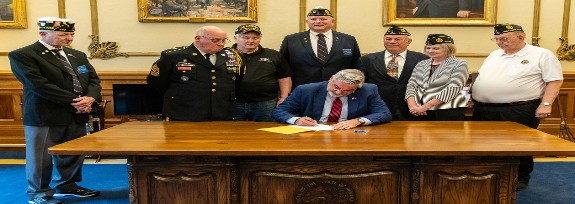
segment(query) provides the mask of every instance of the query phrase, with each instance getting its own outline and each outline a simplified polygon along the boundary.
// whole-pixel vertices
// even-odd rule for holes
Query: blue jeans
[[[272,122],[274,121],[271,116],[271,113],[275,107],[277,102],[277,98],[272,100],[259,102],[243,103],[235,102],[235,110],[236,114],[233,120],[240,121],[244,121],[249,120],[247,121],[266,122]]]

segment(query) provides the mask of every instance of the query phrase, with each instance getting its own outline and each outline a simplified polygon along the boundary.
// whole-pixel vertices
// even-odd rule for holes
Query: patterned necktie
[[[342,109],[342,102],[338,96],[333,102],[332,105],[331,109],[327,122],[338,122],[339,120]]]
[[[56,57],[62,64],[66,69],[69,75],[70,74],[71,75],[73,83],[74,93],[78,95],[81,95],[82,91],[82,87],[80,82],[76,73],[73,69],[71,65],[67,60],[65,57],[60,54],[60,50],[63,50],[61,49],[54,49],[50,50],[55,54]]]
[[[387,74],[395,79],[398,79],[398,69],[397,54],[393,54],[392,57],[392,58],[388,63],[386,67],[386,70]]]
[[[326,63],[328,56],[327,46],[325,38],[326,37],[322,34],[318,34],[317,37],[318,37],[317,50],[317,56],[319,60],[322,64]]]

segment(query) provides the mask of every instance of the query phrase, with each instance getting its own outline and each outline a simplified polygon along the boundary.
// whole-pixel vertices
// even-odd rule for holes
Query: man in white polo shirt
[[[562,68],[556,56],[550,50],[530,45],[525,42],[526,35],[521,26],[512,24],[497,24],[494,28],[494,36],[493,40],[501,49],[495,50],[487,57],[479,70],[479,74],[472,88],[472,97],[474,101],[473,120],[484,121],[512,121],[537,129],[540,119],[548,117],[551,113],[551,106],[558,94],[563,81]],[[533,157],[521,157],[519,166],[517,191],[527,187],[533,167]]]

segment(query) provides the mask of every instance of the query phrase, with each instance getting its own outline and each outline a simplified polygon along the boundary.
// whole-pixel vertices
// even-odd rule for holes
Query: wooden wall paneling
[[[135,116],[115,116],[113,108],[114,104],[112,92],[112,84],[137,84],[146,83],[145,81],[148,71],[103,71],[98,73],[101,79],[103,99],[112,101],[107,104],[105,112],[106,127],[110,127],[114,125],[134,119],[141,119]],[[22,86],[10,71],[0,72],[0,122],[7,121],[11,123],[16,122],[20,122],[22,117],[22,108],[20,104],[22,101]],[[571,127],[575,127],[575,72],[568,72],[564,74],[564,82],[559,97],[561,101],[565,115],[567,124]],[[551,117],[542,120],[539,129],[550,134],[559,135],[561,120],[557,103],[554,103]]]
[[[13,103],[12,99],[12,95],[5,94],[7,95],[0,95],[0,110],[4,110],[2,111],[0,111],[0,120],[9,120],[15,118],[13,109],[12,108],[14,107],[12,103]]]

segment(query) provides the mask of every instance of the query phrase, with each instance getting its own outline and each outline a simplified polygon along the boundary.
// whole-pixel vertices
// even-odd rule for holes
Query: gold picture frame
[[[450,6],[433,4],[433,0],[384,0],[384,7],[383,24],[384,26],[393,25],[402,25],[425,26],[435,25],[442,26],[491,26],[496,24],[496,10],[497,0],[465,0],[465,4],[460,7],[466,7],[469,12],[462,12],[464,16],[467,13],[468,17],[457,17],[459,9],[459,1],[457,0],[446,1],[442,0],[436,0],[442,4],[446,2],[455,4],[449,10]],[[419,10],[413,11],[417,6]]]
[[[13,0],[9,1],[0,1],[0,28],[10,28],[8,29],[17,28],[27,28],[25,0]]]
[[[138,0],[138,20],[141,22],[257,22],[257,0]]]

